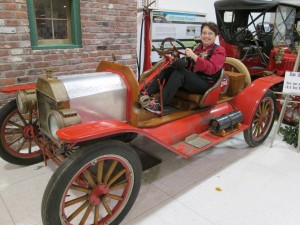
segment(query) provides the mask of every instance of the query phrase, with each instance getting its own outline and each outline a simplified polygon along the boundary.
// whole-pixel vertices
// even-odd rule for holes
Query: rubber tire
[[[62,163],[52,176],[45,190],[42,201],[42,219],[44,225],[61,225],[60,211],[62,199],[65,191],[69,183],[79,171],[83,167],[95,159],[107,155],[115,155],[120,156],[126,159],[132,167],[134,175],[134,181],[133,188],[126,204],[123,209],[115,219],[108,224],[113,225],[119,225],[120,223],[128,213],[135,201],[140,190],[142,173],[142,168],[140,160],[136,152],[128,145],[122,142],[115,140],[108,140],[96,143],[91,145],[82,147],[82,148],[73,154]]]
[[[2,136],[1,134],[0,140],[0,156],[6,161],[13,164],[20,165],[30,165],[38,163],[42,161],[43,157],[42,153],[34,157],[30,158],[24,158],[13,155],[7,150],[3,144]],[[5,120],[13,113],[15,113],[16,108],[17,110],[17,105],[16,100],[12,100],[5,105],[0,109],[0,130],[2,135],[4,133],[5,127],[3,127]]]
[[[237,70],[239,71],[239,73],[245,74],[245,79],[244,88],[251,84],[251,76],[248,69],[247,68],[240,60],[230,57],[226,57],[225,64],[228,64],[232,66]]]
[[[260,102],[254,114],[254,116],[251,123],[250,128],[244,131],[244,138],[247,144],[252,147],[255,147],[261,144],[265,141],[269,134],[273,126],[275,118],[276,110],[276,99],[274,93],[270,90],[268,90],[260,101]],[[255,116],[255,115],[258,110],[260,105],[266,98],[270,98],[271,102],[273,108],[271,117],[273,117],[268,122],[267,129],[262,133],[264,133],[263,136],[258,139],[255,139],[252,134],[253,132],[253,127],[255,123],[254,120],[256,119]]]

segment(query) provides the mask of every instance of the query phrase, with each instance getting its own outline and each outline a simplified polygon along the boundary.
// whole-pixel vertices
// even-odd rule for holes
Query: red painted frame
[[[36,88],[36,84],[26,84],[22,85],[9,86],[1,88],[0,87],[0,92],[8,93],[15,92],[19,90],[23,90],[34,89]]]
[[[163,146],[181,156],[187,158],[229,138],[236,134],[249,128],[256,109],[261,99],[269,88],[275,84],[283,81],[283,77],[276,76],[257,79],[234,98],[228,102],[221,103],[192,115],[157,126],[148,128],[139,128],[123,122],[114,120],[102,120],[84,124],[80,124],[61,129],[56,133],[60,140],[66,143],[73,143],[86,141],[105,137],[117,134],[128,133],[135,133],[146,136]],[[230,134],[222,138],[212,135],[208,132],[209,128],[208,123],[211,119],[231,112],[235,110],[239,110],[243,113],[244,121],[242,127],[237,131]],[[195,133],[199,134],[212,142],[210,144],[199,149],[188,146],[186,147],[182,141],[186,137]],[[187,149],[189,149],[190,153],[186,153]]]

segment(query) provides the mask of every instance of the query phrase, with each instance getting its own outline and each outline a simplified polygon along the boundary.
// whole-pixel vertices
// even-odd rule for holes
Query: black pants
[[[207,80],[203,78],[199,75],[187,69],[182,69],[178,70],[173,67],[168,67],[163,70],[154,78],[152,82],[147,89],[149,96],[153,95],[159,91],[159,87],[158,80],[162,83],[165,79],[165,84],[162,95],[164,105],[169,104],[174,97],[176,93],[179,88],[183,88],[189,92],[197,94],[204,94],[213,84],[208,82]]]

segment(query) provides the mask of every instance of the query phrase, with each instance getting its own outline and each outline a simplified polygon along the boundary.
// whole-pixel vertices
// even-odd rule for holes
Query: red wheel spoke
[[[29,114],[29,124],[31,124],[32,126],[33,122],[33,113],[32,110]]]
[[[31,149],[32,151],[32,139],[29,139],[29,142],[28,151],[30,155],[32,153]]]
[[[110,167],[109,170],[108,170],[104,180],[104,182],[106,185],[111,175],[115,168],[118,163],[118,161],[113,161],[113,162]]]
[[[11,124],[23,130],[24,128],[25,127],[15,122],[11,121],[9,121],[8,124]]]
[[[22,121],[24,125],[27,125],[27,122],[26,121],[20,112],[18,110],[18,115],[19,117]]]
[[[27,140],[26,138],[23,138],[23,140],[20,144],[18,148],[17,147],[16,151],[19,152],[23,149],[22,148]]]
[[[84,201],[86,201],[88,197],[88,195],[84,195],[84,196],[78,198],[65,202],[65,207],[69,207],[70,206],[78,203]]]
[[[11,142],[7,144],[10,146],[12,145],[23,138],[23,136],[19,136],[21,137],[18,137]]]
[[[6,136],[13,135],[22,134],[23,133],[22,130],[21,130],[18,128],[6,128],[5,130],[5,134]]]

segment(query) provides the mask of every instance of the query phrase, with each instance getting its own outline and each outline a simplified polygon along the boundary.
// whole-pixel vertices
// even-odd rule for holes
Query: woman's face
[[[203,44],[204,47],[207,47],[214,43],[216,38],[216,34],[207,26],[204,26],[201,35],[201,40]]]

